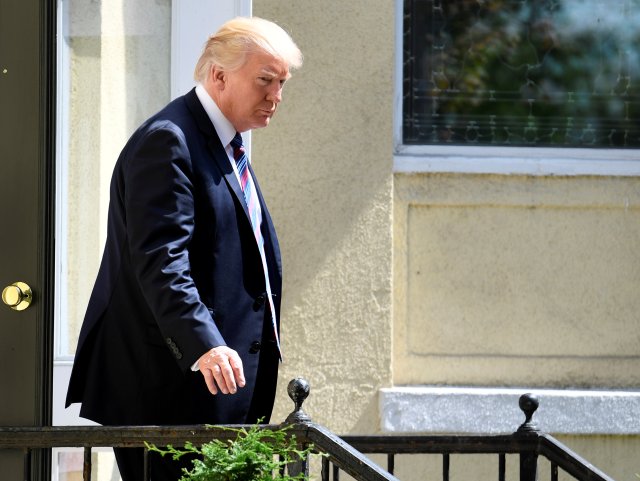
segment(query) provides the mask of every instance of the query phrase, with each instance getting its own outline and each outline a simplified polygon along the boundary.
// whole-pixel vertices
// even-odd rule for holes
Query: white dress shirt
[[[232,124],[223,114],[215,102],[208,93],[201,83],[196,86],[195,92],[205,111],[210,119],[219,138],[226,151],[227,157],[240,184],[240,178],[233,152],[233,148],[230,143],[236,135],[236,131]],[[262,261],[265,272],[265,278],[267,294],[270,308],[273,317],[274,315],[274,309],[266,261],[264,258],[264,250],[261,251]],[[197,360],[191,368],[195,371],[199,370]],[[258,196],[252,181],[251,185],[254,189],[253,195]],[[261,211],[258,218],[262,218]],[[262,207],[257,203],[258,209]],[[250,158],[246,158],[250,163]],[[275,318],[273,322],[275,326]]]
[[[237,179],[240,183],[239,175],[233,153],[233,149],[230,144],[231,140],[236,136],[236,131],[230,121],[226,118],[217,105],[207,92],[202,84],[198,84],[195,90],[196,94],[209,118],[213,124],[215,130],[226,152]]]

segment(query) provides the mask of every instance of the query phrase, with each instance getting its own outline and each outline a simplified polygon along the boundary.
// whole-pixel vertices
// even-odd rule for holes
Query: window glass
[[[404,32],[403,143],[506,146],[633,148],[640,145],[640,0],[405,0]]]
[[[56,241],[58,252],[57,352],[56,359],[72,358],[83,317],[98,269],[106,235],[106,215],[109,198],[109,186],[112,169],[121,149],[132,132],[144,119],[167,103],[170,97],[171,57],[171,0],[66,0],[59,3],[61,35],[58,52],[58,186],[58,215]]]
[[[52,459],[52,481],[83,481],[84,457],[84,451],[76,448],[54,448]],[[91,455],[91,481],[122,481],[111,448],[93,448]]]

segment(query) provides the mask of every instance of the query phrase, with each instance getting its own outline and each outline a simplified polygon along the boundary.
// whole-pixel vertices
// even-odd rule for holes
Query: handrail
[[[458,454],[466,454],[535,453],[537,449],[537,439],[529,437],[516,438],[512,435],[379,435],[346,435],[341,437],[352,446],[362,452],[373,454],[387,454],[391,453],[398,454],[441,454],[445,453]]]
[[[302,405],[309,393],[309,386],[305,380],[298,378],[289,383],[288,392],[296,407],[282,425],[260,425],[261,429],[275,429],[287,426],[289,435],[294,435],[301,445],[314,444],[315,451],[328,454],[323,461],[323,472],[328,461],[358,481],[399,481],[393,475],[393,457],[397,454],[421,453],[442,454],[448,479],[449,454],[500,454],[501,469],[504,469],[504,454],[520,454],[520,479],[524,481],[537,479],[537,456],[543,456],[549,460],[553,470],[559,468],[579,480],[592,481],[615,481],[551,436],[540,432],[532,421],[532,416],[538,406],[537,398],[529,393],[520,397],[520,406],[527,418],[514,434],[496,435],[383,435],[363,436],[349,435],[340,437],[313,421],[302,409]],[[104,446],[121,447],[144,447],[146,443],[159,445],[192,443],[198,445],[215,439],[226,440],[236,439],[237,432],[227,428],[246,428],[246,425],[182,426],[67,426],[45,427],[0,427],[0,449],[24,449],[26,458],[31,450],[59,447],[77,447],[85,449],[85,462],[90,462],[91,448]],[[391,468],[387,472],[363,454],[388,454]],[[308,463],[303,461],[289,468],[308,474]],[[84,474],[86,480],[90,474],[90,467]],[[552,480],[557,479],[557,474],[552,476]]]
[[[539,442],[538,453],[544,456],[550,461],[560,466],[568,473],[578,479],[590,481],[615,481],[611,477],[591,464],[553,437],[545,434],[539,434]]]
[[[329,460],[348,474],[356,479],[364,479],[368,481],[398,481],[397,478],[374,463],[364,456],[352,446],[345,442],[343,438],[339,437],[325,428],[314,423],[308,423],[301,428],[293,429],[291,433],[295,434],[297,439],[303,439],[313,444],[318,451],[329,455]]]
[[[193,425],[168,427],[150,426],[133,427],[129,426],[95,426],[73,427],[68,426],[52,427],[0,427],[0,449],[44,449],[66,447],[90,448],[103,446],[120,447],[144,447],[146,443],[158,445],[193,443],[197,445],[208,442],[213,439],[228,440],[234,439],[237,433],[227,429],[247,427],[242,425],[228,425],[220,426]],[[314,423],[303,424],[298,423],[288,426],[287,434],[295,435],[298,442],[306,444],[312,443],[317,451],[328,454],[331,461],[357,480],[378,481],[399,481],[395,477],[382,469],[330,431]],[[260,425],[261,429],[276,429],[283,426],[273,425]]]
[[[144,447],[146,442],[157,445],[176,444],[183,444],[188,441],[197,444],[208,442],[212,439],[219,439],[223,440],[235,438],[236,433],[225,428],[236,428],[247,427],[242,425],[219,425],[215,426],[197,425],[182,425],[178,426],[67,426],[45,427],[0,427],[0,449],[21,449],[27,447],[31,449],[47,449],[57,447]],[[273,428],[273,425],[264,425],[263,428]]]

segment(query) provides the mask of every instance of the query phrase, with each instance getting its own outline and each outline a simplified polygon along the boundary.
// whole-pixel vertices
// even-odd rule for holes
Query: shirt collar
[[[215,102],[208,93],[202,84],[197,84],[195,91],[205,111],[210,119],[223,146],[227,147],[237,132],[231,123],[223,114]]]

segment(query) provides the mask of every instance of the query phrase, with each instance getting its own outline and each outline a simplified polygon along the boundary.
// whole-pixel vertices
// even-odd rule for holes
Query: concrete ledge
[[[512,433],[526,420],[518,404],[520,395],[528,392],[537,395],[540,406],[532,418],[540,430],[552,434],[574,434],[633,435],[640,434],[640,391],[566,390],[558,390],[515,388],[418,387],[383,388],[379,391],[380,426],[383,433],[436,433],[499,434]]]

